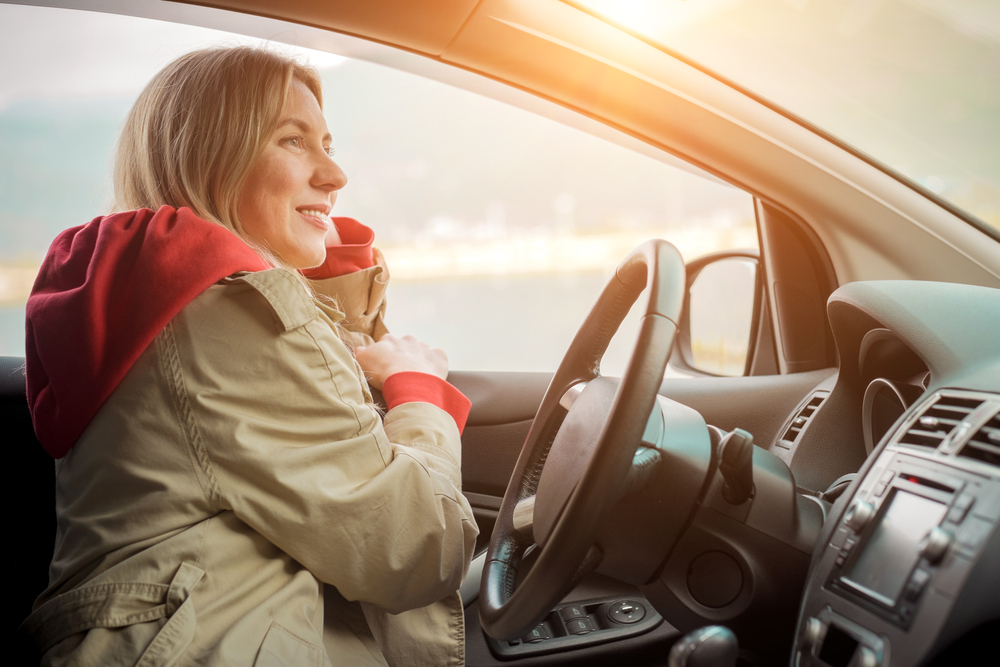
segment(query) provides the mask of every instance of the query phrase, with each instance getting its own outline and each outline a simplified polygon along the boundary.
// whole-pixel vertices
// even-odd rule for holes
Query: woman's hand
[[[431,347],[411,336],[397,337],[387,333],[375,344],[355,348],[355,355],[371,386],[379,390],[387,378],[395,373],[409,371],[428,373],[446,380],[448,373],[448,361],[444,350]]]

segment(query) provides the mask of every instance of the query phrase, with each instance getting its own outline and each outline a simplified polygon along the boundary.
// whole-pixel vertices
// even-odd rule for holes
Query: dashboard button
[[[977,516],[973,516],[965,523],[960,532],[958,540],[962,550],[971,555],[976,554],[983,543],[992,531],[993,527],[993,522],[982,519]]]
[[[918,569],[915,570],[908,583],[905,590],[904,595],[907,600],[914,601],[918,600],[921,594],[930,580],[931,576],[928,570]]]
[[[954,523],[961,523],[976,500],[975,496],[967,493],[963,493],[957,498],[948,514],[948,521]]]
[[[975,501],[975,496],[968,493],[962,493],[955,502],[953,506],[957,509],[961,509],[966,511],[971,508]]]
[[[607,613],[610,619],[618,623],[625,624],[630,624],[638,622],[644,618],[646,612],[643,606],[637,602],[629,601],[617,601],[609,607]]]

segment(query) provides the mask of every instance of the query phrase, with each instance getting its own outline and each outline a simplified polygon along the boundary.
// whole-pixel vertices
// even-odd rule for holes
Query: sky
[[[0,4],[0,63],[0,110],[17,99],[80,98],[134,97],[154,74],[179,55],[203,46],[244,43],[261,44],[262,40],[195,26],[89,12]],[[280,45],[281,49],[302,55],[315,67],[326,70],[345,61],[343,57],[319,51]],[[146,43],[170,43],[150,53]],[[44,49],[37,48],[41,39],[45,45]]]

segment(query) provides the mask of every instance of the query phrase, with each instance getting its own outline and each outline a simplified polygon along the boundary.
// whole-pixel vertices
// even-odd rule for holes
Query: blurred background
[[[375,64],[279,45],[300,55],[322,71],[326,113],[338,160],[350,178],[333,214],[355,217],[374,229],[391,271],[387,321],[393,333],[409,333],[447,351],[453,368],[483,370],[554,370],[585,314],[619,261],[636,245],[651,236],[669,239],[689,258],[720,249],[757,246],[751,196],[692,168],[684,170],[498,101]],[[63,229],[85,223],[108,210],[110,162],[119,127],[136,95],[154,73],[183,52],[205,46],[259,41],[200,28],[71,10],[1,5],[0,74],[0,355],[24,354],[24,304],[41,261],[54,237]],[[632,315],[604,360],[604,373],[621,373],[637,329]]]

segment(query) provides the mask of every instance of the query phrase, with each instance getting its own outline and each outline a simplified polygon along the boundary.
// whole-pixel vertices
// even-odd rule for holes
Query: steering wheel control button
[[[551,638],[551,635],[546,624],[542,623],[531,630],[528,634],[523,637],[523,641],[526,643],[538,643]]]
[[[569,634],[578,635],[588,634],[595,631],[595,626],[589,618],[583,617],[585,618],[576,618],[566,623],[566,629]]]
[[[570,605],[559,610],[559,615],[565,623],[578,618],[584,618],[588,616],[583,605]]]
[[[609,608],[607,614],[612,621],[622,624],[632,624],[642,620],[646,616],[646,611],[643,605],[637,602],[626,600],[613,603]]]
[[[927,559],[928,563],[935,564],[940,562],[953,542],[954,538],[951,532],[938,526],[931,529],[918,546],[921,556]]]
[[[844,522],[854,533],[860,533],[874,516],[876,511],[874,505],[866,501],[860,500],[855,500],[845,514]]]

